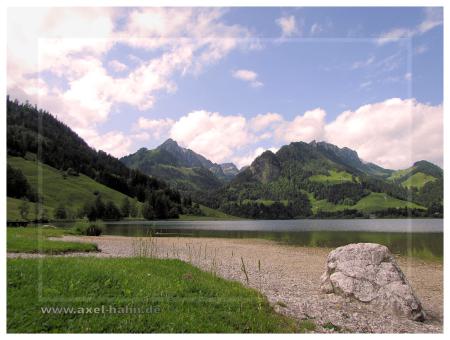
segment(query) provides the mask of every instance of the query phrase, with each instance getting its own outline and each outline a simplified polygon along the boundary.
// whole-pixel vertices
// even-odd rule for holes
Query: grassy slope
[[[420,208],[424,209],[424,207],[414,203],[401,200],[394,198],[382,193],[376,193],[372,192],[371,194],[363,198],[355,204],[352,208],[360,210],[366,212],[370,212],[390,208],[398,208],[403,207],[416,208]]]
[[[354,205],[351,206],[347,205],[336,205],[326,200],[316,200],[313,194],[307,193],[311,203],[312,207],[313,213],[317,213],[318,210],[324,211],[328,211],[332,212],[339,211],[346,209],[355,209],[359,210],[363,212],[371,212],[384,209],[391,208],[404,207],[417,208],[423,208],[423,207],[414,203],[401,200],[382,193],[373,193],[363,198]]]
[[[310,177],[309,176],[309,180],[315,182],[319,182],[331,184],[338,184],[344,182],[352,182],[352,175],[349,173],[344,171],[340,171],[330,170],[328,175],[314,175]]]
[[[229,215],[218,210],[212,209],[208,207],[201,205],[200,204],[200,208],[204,215],[204,216],[182,215],[181,214],[179,220],[185,220],[189,221],[194,220],[240,220],[244,218],[242,218]]]
[[[277,201],[272,200],[268,200],[262,199],[254,200],[247,199],[243,200],[243,203],[261,203],[265,205],[271,205],[275,203]],[[278,202],[285,204],[283,205],[287,206],[289,202],[288,200],[282,200]]]
[[[7,228],[7,252],[14,252],[37,253],[53,254],[58,253],[75,252],[96,251],[97,247],[96,244],[48,240],[49,237],[60,237],[67,233],[63,230],[54,228],[28,227],[26,228]]]
[[[23,332],[32,333],[44,332],[105,333],[160,333],[227,332],[291,332],[300,330],[294,320],[275,313],[265,298],[255,290],[247,288],[236,282],[226,281],[178,260],[162,260],[145,258],[114,259],[78,258],[8,259],[8,282],[7,331],[11,333]],[[78,312],[79,307],[92,308],[91,313],[43,313],[41,307],[66,307]],[[139,308],[145,312],[140,314],[126,313],[107,313],[112,310],[122,310],[126,308]],[[106,313],[101,313],[102,305],[104,309]],[[39,299],[39,286],[41,294]],[[96,314],[94,308],[98,308]]]
[[[341,205],[336,205],[324,199],[322,200],[317,200],[312,193],[307,192],[303,191],[308,195],[308,197],[311,203],[312,211],[315,215],[319,210],[322,211],[327,211],[331,212],[338,211],[346,209],[350,209],[351,206]]]
[[[390,176],[386,179],[389,180],[393,181],[407,175],[408,174],[416,168],[413,167],[411,167],[406,169],[400,170],[398,170],[392,173],[391,176]]]
[[[418,172],[411,176],[406,180],[402,182],[402,186],[409,188],[414,187],[415,187],[419,189],[423,187],[426,183],[431,182],[437,180],[435,177],[425,174],[421,172]]]
[[[44,199],[44,204],[49,210],[57,207],[60,202],[73,212],[82,207],[85,202],[95,199],[94,191],[100,192],[103,199],[114,201],[118,206],[126,195],[109,188],[99,183],[84,175],[74,176],[68,176],[65,180],[60,171],[44,164],[39,163],[42,167],[42,195]],[[37,190],[39,178],[37,168],[38,163],[18,157],[8,157],[8,164],[21,170],[33,188]],[[8,199],[8,203],[12,203],[10,207],[8,204],[8,219],[14,219],[20,216],[17,211],[18,204],[20,204],[20,200],[12,200]]]
[[[19,208],[20,206],[23,202],[22,200],[9,197],[7,197],[7,219],[10,220],[22,220],[22,219],[19,212]],[[28,202],[29,208],[29,210],[28,219],[32,220],[36,219],[37,205],[37,204],[32,202]],[[49,218],[53,216],[53,207],[50,207],[45,204],[44,203],[43,209],[46,209]]]

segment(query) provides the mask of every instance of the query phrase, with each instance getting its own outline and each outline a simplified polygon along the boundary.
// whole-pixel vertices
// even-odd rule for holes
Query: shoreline
[[[402,317],[396,317],[365,304],[338,296],[319,293],[320,276],[325,269],[326,258],[331,249],[325,248],[284,245],[273,241],[260,239],[247,239],[187,237],[155,237],[147,238],[105,235],[100,237],[78,236],[65,236],[58,240],[96,243],[101,252],[93,253],[73,253],[55,256],[92,256],[100,258],[146,256],[161,258],[176,258],[190,263],[206,271],[212,272],[225,279],[238,281],[263,293],[278,312],[299,319],[314,319],[319,326],[329,323],[349,332],[392,333],[442,333],[443,313],[443,264],[435,261],[431,262],[409,257],[395,256],[399,264],[421,302],[428,317],[424,323],[414,322]],[[23,257],[21,258],[48,256],[36,254],[8,253],[8,258]],[[324,327],[319,331],[328,332]]]

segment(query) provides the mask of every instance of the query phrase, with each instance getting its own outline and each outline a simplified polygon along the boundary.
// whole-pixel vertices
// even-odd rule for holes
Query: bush
[[[80,221],[75,223],[73,229],[77,234],[89,236],[97,236],[101,235],[104,229],[104,223],[100,221],[87,221],[83,220],[85,221]]]
[[[54,212],[54,215],[55,219],[66,219],[67,217],[67,211],[64,205],[60,203]]]

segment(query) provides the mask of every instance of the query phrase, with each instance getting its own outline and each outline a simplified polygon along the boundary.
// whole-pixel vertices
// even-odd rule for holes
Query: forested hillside
[[[7,97],[7,155],[22,159],[30,155],[34,155],[36,161],[49,166],[70,176],[84,175],[96,182],[129,197],[134,198],[143,203],[143,216],[149,218],[161,218],[176,217],[183,212],[182,198],[179,192],[173,189],[165,182],[147,175],[135,169],[130,169],[114,157],[102,151],[97,151],[87,145],[87,143],[68,127],[50,114],[27,103],[23,104],[12,100]],[[16,162],[15,166],[10,164],[8,176],[8,197],[25,198],[31,201],[44,200],[45,196],[36,189],[30,190],[29,183],[23,180],[22,168]],[[18,188],[17,183],[22,183],[23,189]],[[101,203],[97,210],[103,211]],[[117,207],[121,202],[113,202]],[[25,191],[19,194],[17,189]],[[94,206],[92,213],[96,214]]]
[[[396,172],[380,167],[374,164],[362,162],[355,151],[345,148],[341,149],[328,143],[313,143],[296,142],[282,147],[276,154],[268,150],[255,159],[249,167],[236,176],[232,182],[213,193],[205,199],[215,208],[219,208],[230,214],[256,218],[287,218],[316,216],[321,217],[366,217],[370,215],[381,216],[442,216],[442,176],[417,188],[401,184],[387,178]],[[439,168],[433,164],[434,173],[437,177]]]

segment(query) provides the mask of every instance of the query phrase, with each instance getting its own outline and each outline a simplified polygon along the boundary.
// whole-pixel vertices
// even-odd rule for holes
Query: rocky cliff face
[[[278,178],[281,172],[281,167],[280,163],[278,159],[274,153],[270,151],[266,151],[256,159],[249,168],[251,172],[259,181],[263,183],[267,183],[274,180]]]

